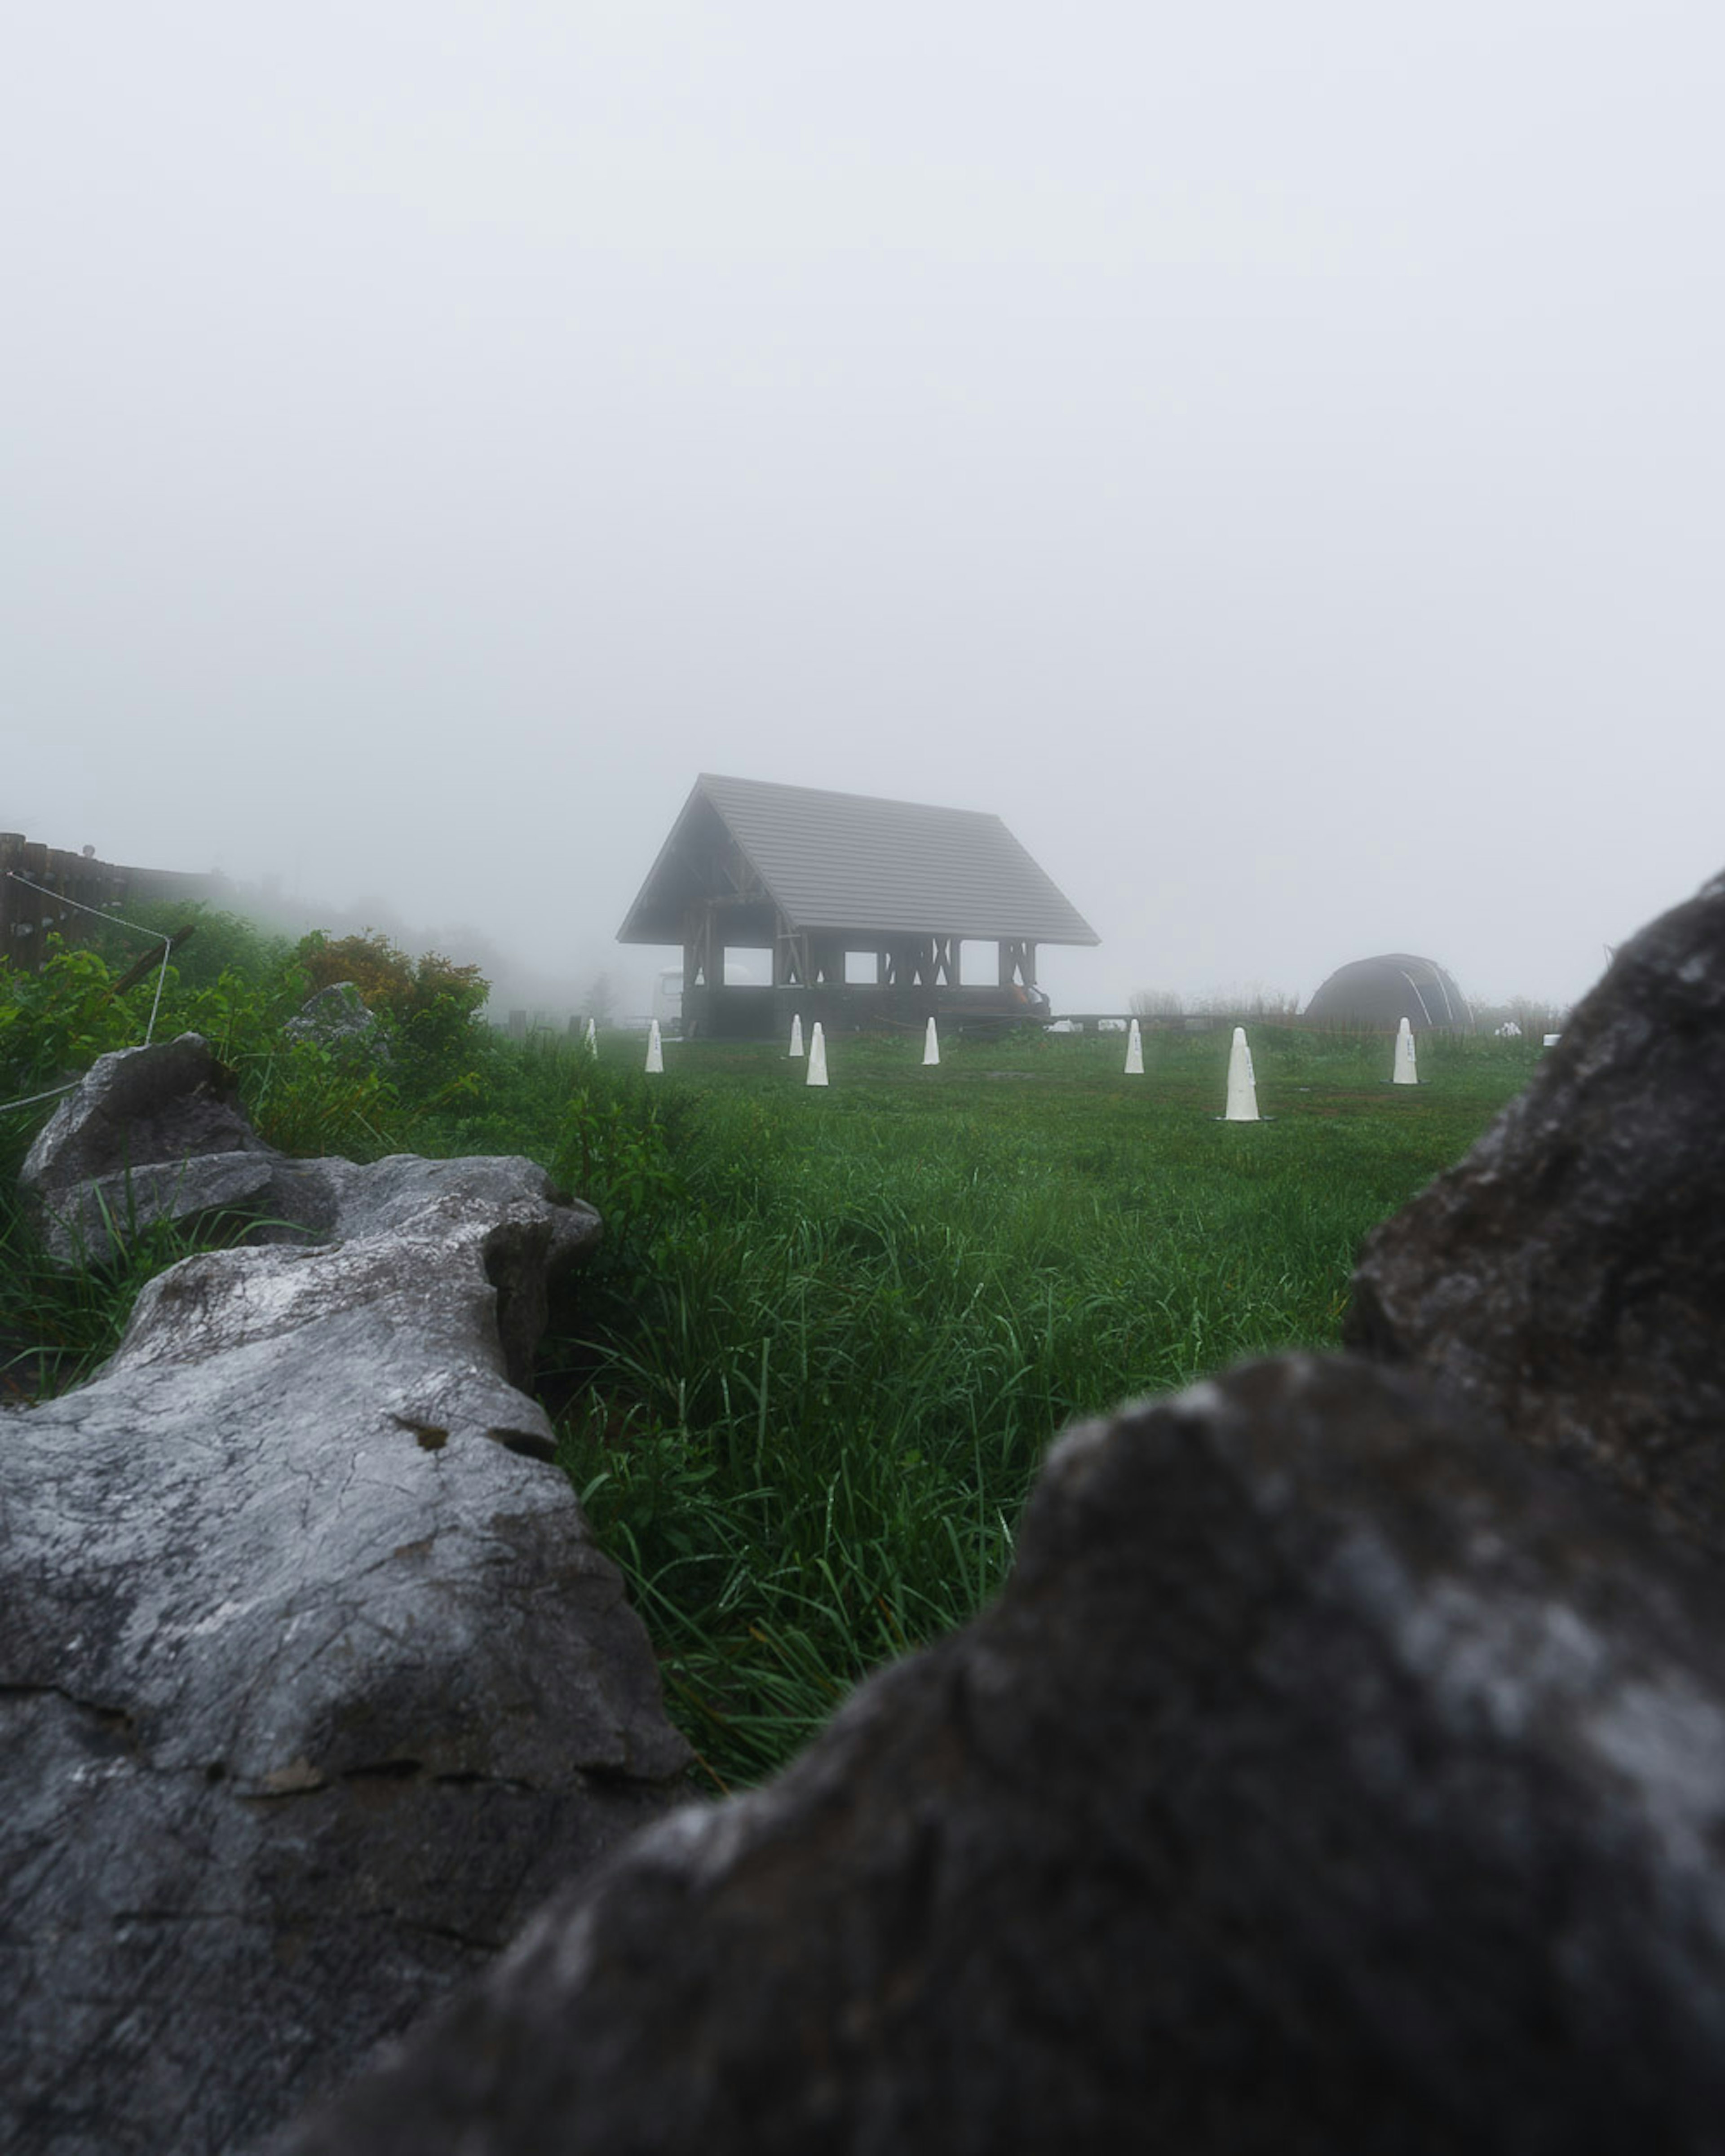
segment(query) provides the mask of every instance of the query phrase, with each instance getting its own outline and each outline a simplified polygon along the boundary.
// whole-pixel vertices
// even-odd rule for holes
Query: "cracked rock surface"
[[[192,1257],[146,1288],[120,1350],[91,1383],[52,1403],[0,1414],[0,2145],[22,2151],[215,2151],[254,2138],[502,1945],[542,1896],[670,1800],[687,1753],[664,1717],[649,1641],[551,1455],[550,1425],[517,1386],[542,1316],[546,1277],[598,1234],[591,1209],[558,1201],[530,1162],[394,1158],[366,1168],[336,1161],[295,1164],[321,1203],[328,1240]]]
[[[366,2076],[273,2146],[272,2156],[516,2156],[700,2148],[707,2156],[1173,2150],[1308,2156],[1717,2149],[1725,2109],[1725,1698],[1717,1654],[1725,1594],[1692,1553],[1635,1527],[1572,1478],[1455,1419],[1417,1382],[1338,1358],[1287,1357],[1067,1435],[1051,1456],[1024,1520],[1015,1572],[999,1603],[953,1638],[875,1678],[775,1784],[726,1805],[680,1810],[552,1902],[505,1957]]]
[[[65,1265],[102,1263],[138,1229],[162,1220],[191,1227],[247,1223],[247,1241],[305,1243],[327,1235],[336,1219],[326,1163],[294,1162],[273,1149],[254,1133],[238,1101],[235,1080],[200,1035],[187,1033],[172,1040],[101,1056],[39,1132],[20,1171],[19,1182],[51,1255]]]
[[[1725,876],[1638,934],[1575,1013],[1528,1086],[1466,1157],[1368,1239],[1355,1278],[1347,1342],[1376,1359],[1422,1368],[1521,1442],[1548,1453],[1716,1552],[1725,1553]]]

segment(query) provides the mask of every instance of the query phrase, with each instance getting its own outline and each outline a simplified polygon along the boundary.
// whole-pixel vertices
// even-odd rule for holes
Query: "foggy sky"
[[[1056,1005],[1117,1004],[1136,988],[1310,989],[1346,959],[1389,948],[1435,957],[1476,997],[1579,995],[1615,942],[1725,864],[1721,566],[1724,21],[1715,5],[1128,0],[1064,9],[999,1],[504,3],[64,0],[13,16],[0,100],[7,330],[0,342],[0,827],[125,861],[260,875],[341,902],[372,893],[426,929],[469,922],[534,966],[642,975],[675,955],[624,952],[611,939],[700,770],[998,812],[1101,934],[1098,952],[1044,956]]]

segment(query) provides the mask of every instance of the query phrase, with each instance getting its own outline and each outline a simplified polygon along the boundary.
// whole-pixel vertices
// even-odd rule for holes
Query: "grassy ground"
[[[201,1029],[235,1069],[245,1106],[271,1142],[297,1153],[527,1152],[601,1208],[607,1240],[545,1346],[542,1392],[562,1431],[562,1458],[654,1633],[673,1710],[698,1748],[709,1787],[758,1779],[801,1744],[869,1666],[963,1620],[999,1585],[1024,1496],[1049,1440],[1069,1422],[1260,1352],[1335,1342],[1353,1255],[1363,1235],[1463,1151],[1537,1062],[1528,1041],[1429,1042],[1417,1090],[1390,1086],[1389,1043],[1264,1025],[1252,1030],[1263,1124],[1221,1122],[1229,1033],[1147,1034],[1143,1078],[1123,1075],[1124,1040],[1023,1035],[948,1045],[938,1070],[921,1069],[921,1038],[833,1040],[824,1092],[775,1047],[670,1044],[663,1078],[643,1076],[639,1038],[608,1037],[598,1065],[562,1040],[511,1044],[450,1005],[397,1025],[391,1062],[285,1040],[280,1025],[305,987],[285,962],[258,958],[174,988],[160,1030]],[[112,1349],[141,1283],[190,1246],[168,1229],[137,1236],[123,1265],[68,1275],[47,1263],[12,1186],[18,1161],[52,1103],[0,1112],[0,1395],[22,1401],[80,1381]],[[95,956],[72,952],[37,978],[0,979],[0,1093],[29,1094],[141,1036],[143,1022]]]
[[[920,1069],[920,1041],[831,1041],[829,1090],[808,1089],[776,1048],[673,1044],[657,1091],[669,1185],[623,1216],[624,1249],[583,1285],[579,1318],[547,1356],[547,1399],[562,1411],[562,1457],[655,1635],[672,1706],[720,1787],[757,1779],[799,1745],[870,1665],[963,1620],[999,1584],[1024,1494],[1049,1439],[1070,1421],[1263,1351],[1335,1342],[1353,1255],[1363,1234],[1461,1152],[1529,1075],[1538,1052],[1527,1043],[1430,1042],[1417,1090],[1389,1086],[1387,1043],[1263,1027],[1253,1037],[1263,1124],[1221,1123],[1228,1034],[1147,1035],[1144,1078],[1123,1075],[1123,1041],[1032,1035],[950,1046],[938,1070]],[[640,1045],[617,1040],[607,1058],[636,1060]]]

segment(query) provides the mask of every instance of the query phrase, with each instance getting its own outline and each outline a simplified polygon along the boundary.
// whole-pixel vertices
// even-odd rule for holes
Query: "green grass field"
[[[778,1047],[670,1044],[664,1077],[644,1077],[640,1036],[608,1035],[597,1065],[562,1038],[510,1042],[473,1015],[482,987],[433,957],[414,963],[377,937],[278,947],[244,923],[211,916],[162,1006],[161,1036],[190,1027],[212,1040],[262,1136],[294,1154],[526,1152],[604,1214],[605,1247],[574,1282],[542,1354],[542,1394],[562,1430],[561,1456],[653,1632],[671,1703],[716,1787],[756,1780],[800,1745],[868,1667],[965,1620],[1001,1583],[1024,1496],[1050,1440],[1068,1423],[1259,1353],[1335,1342],[1360,1239],[1468,1146],[1537,1063],[1532,1040],[1428,1040],[1418,1089],[1392,1087],[1389,1043],[1265,1023],[1251,1029],[1264,1123],[1221,1122],[1230,1031],[1147,1033],[1144,1077],[1123,1075],[1125,1040],[1041,1034],[947,1044],[939,1069],[921,1068],[922,1036],[832,1040],[828,1090],[810,1089]],[[51,1101],[5,1107],[141,1039],[152,986],[121,993],[110,963],[81,948],[53,955],[39,976],[0,972],[0,1394],[18,1402],[80,1382],[112,1351],[141,1282],[192,1246],[172,1228],[139,1235],[123,1264],[68,1273],[48,1262],[15,1189],[16,1168]],[[392,1058],[284,1034],[314,977],[333,965],[375,980]]]
[[[947,1046],[939,1070],[922,1070],[918,1040],[829,1041],[830,1088],[810,1089],[776,1047],[670,1044],[665,1078],[620,1082],[657,1109],[655,1143],[631,1189],[614,1158],[608,1168],[621,1245],[583,1283],[574,1322],[547,1350],[546,1392],[563,1430],[562,1458],[655,1635],[672,1707],[720,1787],[757,1779],[801,1744],[869,1666],[963,1620],[995,1591],[1010,1560],[1016,1517],[1047,1443],[1067,1423],[1255,1354],[1336,1342],[1354,1254],[1364,1234],[1462,1152],[1531,1073],[1538,1051],[1527,1042],[1430,1040],[1418,1089],[1391,1087],[1387,1042],[1264,1025],[1252,1033],[1262,1124],[1221,1122],[1229,1034],[1147,1034],[1143,1078],[1123,1075],[1124,1041],[1033,1034]],[[631,1070],[642,1044],[619,1037],[605,1043],[607,1064]]]

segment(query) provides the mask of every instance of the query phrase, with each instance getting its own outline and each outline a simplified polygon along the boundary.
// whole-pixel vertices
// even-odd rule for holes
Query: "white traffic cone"
[[[801,1060],[804,1055],[804,1047],[800,1014],[793,1014],[788,1052],[788,1060]]]
[[[650,1021],[644,1068],[646,1074],[662,1074],[664,1068],[660,1024],[655,1018]]]
[[[1409,1019],[1404,1014],[1400,1019],[1395,1044],[1394,1068],[1392,1082],[1399,1085],[1415,1085],[1419,1084],[1415,1045]]]
[[[1226,1106],[1224,1121],[1260,1121],[1257,1103],[1253,1063],[1245,1029],[1238,1026],[1234,1029],[1229,1065]]]
[[[1129,1024],[1124,1075],[1142,1075],[1144,1070],[1140,1024],[1137,1018],[1133,1018]]]
[[[935,1017],[931,1014],[927,1019],[922,1060],[922,1067],[938,1066],[941,1060],[937,1029]]]
[[[586,1021],[583,1036],[583,1045],[586,1053],[591,1059],[597,1060],[598,1053],[597,1041],[596,1021],[590,1014]]]
[[[811,1035],[805,1083],[810,1086],[825,1086],[829,1084],[824,1035],[821,1021],[814,1022]]]

